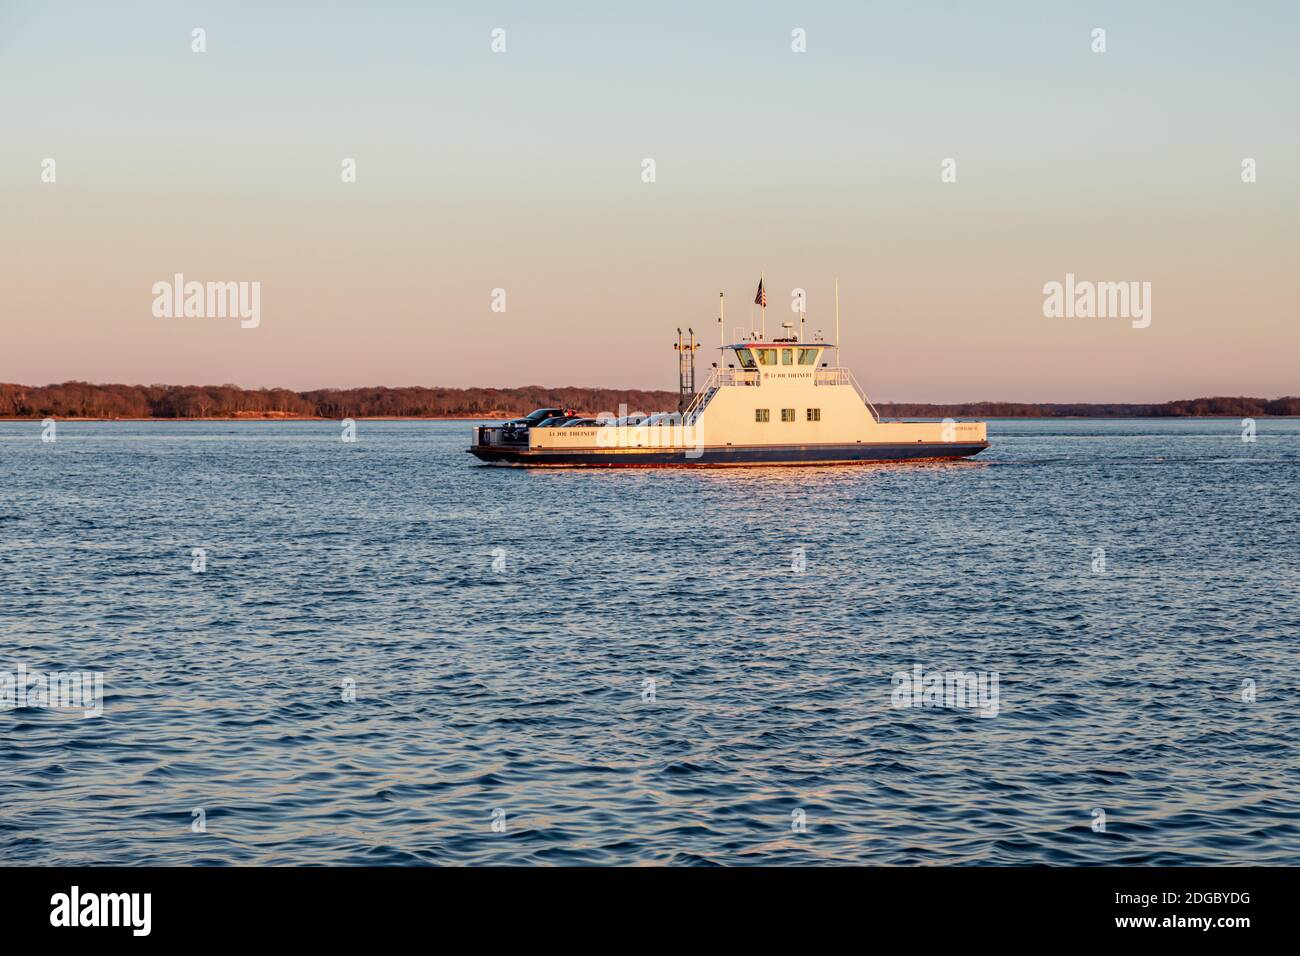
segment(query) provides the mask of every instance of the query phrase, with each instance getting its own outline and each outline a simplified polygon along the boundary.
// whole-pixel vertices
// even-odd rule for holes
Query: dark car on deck
[[[512,429],[530,427],[538,424],[544,420],[553,417],[566,414],[566,410],[558,408],[544,408],[533,411],[524,417],[510,420],[502,423],[500,427]]]

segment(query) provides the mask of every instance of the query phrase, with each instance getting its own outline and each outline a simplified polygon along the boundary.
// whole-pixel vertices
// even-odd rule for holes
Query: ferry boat
[[[678,329],[680,398],[677,412],[649,415],[605,412],[593,418],[580,417],[572,409],[542,408],[519,420],[475,427],[469,452],[484,462],[529,467],[682,467],[827,465],[872,462],[911,462],[953,460],[975,455],[988,447],[985,422],[929,422],[883,421],[850,370],[839,365],[837,345],[817,336],[805,341],[803,316],[796,333],[793,323],[783,323],[784,336],[769,338],[755,330],[719,346],[720,357],[701,388],[695,389],[694,357],[700,346],[692,329],[687,340]],[[761,283],[758,296],[766,305]]]

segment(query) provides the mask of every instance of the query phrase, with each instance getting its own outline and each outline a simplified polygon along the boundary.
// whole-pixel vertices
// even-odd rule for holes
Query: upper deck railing
[[[877,420],[881,420],[879,414],[849,368],[842,367],[817,369],[814,378],[814,384],[819,386],[826,385],[851,385],[860,397],[863,402]]]
[[[751,386],[756,386],[760,384],[759,374],[756,370],[729,369],[716,369],[710,379],[717,379],[711,383],[716,387],[724,385]]]
[[[719,388],[725,386],[761,386],[760,372],[756,370],[714,368],[703,386],[696,394],[683,415],[683,424],[692,424]],[[880,420],[879,414],[849,368],[841,367],[815,369],[814,384],[818,386],[835,385],[851,385],[876,420]]]

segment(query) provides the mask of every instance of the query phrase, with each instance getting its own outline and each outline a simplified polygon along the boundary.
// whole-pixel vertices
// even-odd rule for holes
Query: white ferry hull
[[[771,446],[727,446],[698,449],[625,449],[557,450],[476,446],[468,450],[482,461],[521,467],[734,467],[827,465],[902,462],[948,461],[976,455],[988,447],[987,441],[939,443],[856,443],[847,445]]]

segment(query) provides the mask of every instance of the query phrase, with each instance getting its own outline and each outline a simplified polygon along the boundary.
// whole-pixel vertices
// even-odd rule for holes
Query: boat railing
[[[753,386],[759,385],[759,373],[753,370],[733,369],[715,369],[716,385]]]
[[[815,385],[844,385],[851,384],[852,375],[849,368],[837,367],[835,368],[820,368],[816,370],[815,379]]]
[[[756,386],[760,383],[758,371],[732,369],[713,368],[707,380],[695,395],[683,414],[683,423],[688,425],[693,423],[719,388],[725,386]]]
[[[877,421],[881,420],[879,414],[865,392],[856,379],[851,370],[845,367],[817,369],[814,379],[814,384],[820,386],[829,385],[851,385]]]
[[[683,422],[689,424],[693,423],[709,400],[716,391],[718,385],[719,369],[713,368],[703,387],[693,397],[683,414]]]
[[[726,369],[714,368],[703,386],[695,395],[683,414],[683,424],[692,424],[719,388],[723,386],[759,386],[760,374],[757,370]],[[880,421],[880,415],[850,369],[843,367],[815,369],[814,384],[819,386],[832,385],[848,385],[852,387],[876,420]]]
[[[500,426],[483,425],[477,425],[473,427],[474,444],[481,446],[502,446],[527,445],[526,429],[506,429]]]

